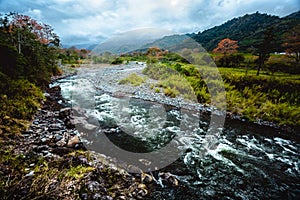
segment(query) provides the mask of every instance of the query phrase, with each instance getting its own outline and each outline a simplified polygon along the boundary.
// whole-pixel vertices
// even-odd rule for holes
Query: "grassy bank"
[[[7,76],[1,73],[0,74],[0,92],[1,90],[0,99],[0,132],[3,134],[8,134],[12,133],[14,134],[18,134],[26,129],[30,122],[34,114],[40,106],[41,102],[44,98],[43,94],[40,88],[26,80],[12,80]]]
[[[285,73],[281,72],[274,75],[267,73],[267,71],[263,71],[261,76],[256,76],[256,70],[241,68],[218,68],[219,73],[221,74],[226,92],[226,103],[227,111],[232,113],[250,121],[262,120],[272,122],[281,125],[285,125],[300,126],[300,82],[299,75]],[[212,77],[217,77],[215,68],[207,66],[201,66],[197,68],[190,64],[175,62],[167,62],[163,63],[149,64],[143,72],[151,78],[159,80],[159,84],[155,85],[153,88],[159,87],[164,89],[166,95],[173,97],[182,95],[186,98],[193,96],[189,90],[190,85],[198,102],[211,104],[211,97],[208,90],[207,84],[215,84],[216,87],[219,87],[221,83]],[[211,77],[207,82],[202,78],[207,76]]]

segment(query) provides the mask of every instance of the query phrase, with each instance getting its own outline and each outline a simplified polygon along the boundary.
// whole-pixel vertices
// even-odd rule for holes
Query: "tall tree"
[[[292,58],[294,58],[297,64],[300,62],[300,25],[299,25],[295,27],[288,33],[287,33],[286,37],[286,41],[282,46],[286,48],[286,53]]]
[[[273,52],[274,45],[274,41],[275,37],[273,32],[273,28],[269,28],[264,32],[264,36],[262,41],[258,44],[256,52],[256,55],[258,55],[256,62],[258,66],[257,69],[257,74],[255,75],[259,76],[260,72],[260,70],[264,67],[265,63],[269,58],[270,57],[270,53]]]
[[[0,45],[1,55],[7,59],[0,59],[0,71],[12,78],[16,79],[21,78],[26,79],[39,85],[45,85],[50,79],[51,75],[58,72],[56,64],[56,46],[59,46],[59,39],[57,35],[52,32],[52,28],[48,25],[38,23],[37,21],[27,16],[14,13],[10,13],[5,15],[0,15]]]

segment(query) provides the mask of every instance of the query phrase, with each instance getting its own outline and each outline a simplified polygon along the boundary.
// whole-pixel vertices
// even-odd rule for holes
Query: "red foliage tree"
[[[223,53],[225,57],[227,54],[231,54],[237,52],[237,48],[239,47],[238,45],[238,41],[232,40],[228,38],[226,38],[222,40],[218,43],[217,47],[212,51],[215,53]]]
[[[13,14],[12,18],[11,27],[15,26],[20,29],[27,30],[34,34],[39,42],[43,44],[47,45],[51,43],[57,46],[59,45],[59,40],[58,36],[54,33],[53,34],[53,29],[50,25],[44,24],[39,23],[38,21],[28,16],[19,14]]]

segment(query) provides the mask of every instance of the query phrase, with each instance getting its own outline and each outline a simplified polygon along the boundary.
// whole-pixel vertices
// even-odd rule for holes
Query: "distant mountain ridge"
[[[221,40],[225,38],[228,38],[239,41],[240,50],[246,50],[246,49],[257,45],[263,37],[264,31],[272,27],[276,38],[277,51],[283,51],[281,44],[283,43],[284,35],[295,26],[300,24],[300,10],[285,17],[281,18],[277,16],[274,16],[257,12],[253,14],[247,14],[241,17],[235,18],[219,26],[217,26],[196,34],[190,34],[188,35],[198,42],[202,44],[204,48],[210,51],[214,49]]]
[[[274,51],[281,52],[285,50],[281,45],[285,38],[284,34],[289,32],[294,27],[300,24],[300,10],[296,12],[281,18],[277,16],[266,14],[262,14],[258,12],[231,19],[223,24],[206,30],[205,31],[191,34],[173,35],[164,33],[156,30],[146,29],[142,31],[132,31],[128,32],[122,37],[119,36],[111,39],[98,45],[83,45],[81,46],[97,52],[102,52],[109,51],[115,54],[138,51],[145,51],[150,47],[158,47],[162,49],[174,50],[176,47],[181,46],[187,38],[191,38],[202,45],[207,51],[212,51],[222,39],[227,38],[239,41],[239,51],[244,51],[252,47],[256,47],[261,42],[264,33],[267,29],[272,27],[276,42]]]
[[[186,38],[190,37],[203,46],[206,50],[210,51],[214,49],[221,40],[225,38],[228,38],[239,41],[239,50],[245,51],[249,48],[254,47],[259,44],[263,37],[264,31],[272,27],[275,35],[276,41],[276,48],[275,50],[279,52],[284,50],[281,45],[284,39],[284,34],[300,23],[300,11],[299,11],[282,18],[266,14],[262,14],[258,12],[251,14],[247,14],[241,17],[235,18],[228,21],[223,24],[206,30],[202,32],[198,32],[197,34],[193,34],[177,35],[167,36],[157,40],[144,46],[144,48],[151,47],[157,47],[165,49],[171,49],[183,43]]]

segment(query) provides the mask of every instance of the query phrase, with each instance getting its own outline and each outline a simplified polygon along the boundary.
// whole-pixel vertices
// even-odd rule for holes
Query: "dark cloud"
[[[61,36],[63,43],[82,43],[82,41],[94,42],[102,40],[116,34],[130,30],[147,27],[167,29],[177,33],[197,32],[221,24],[230,19],[249,13],[253,13],[257,11],[282,16],[284,16],[300,9],[299,0],[262,0],[212,0],[208,1],[204,0],[162,0],[158,1],[148,0],[49,0],[10,0],[8,1],[0,0],[0,12],[5,13],[12,11],[26,14],[53,26],[54,30]]]

